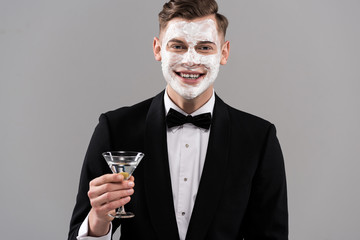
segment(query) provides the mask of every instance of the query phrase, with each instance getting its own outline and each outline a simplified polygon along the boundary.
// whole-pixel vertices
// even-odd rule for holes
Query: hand
[[[88,235],[91,236],[98,237],[106,235],[108,233],[110,226],[110,222],[114,219],[108,215],[111,211],[114,213],[116,208],[124,205],[130,201],[130,197],[133,193],[134,182],[134,178],[132,175],[128,180],[124,180],[124,177],[120,174],[107,174],[94,179],[89,183],[90,187],[88,192],[88,196],[92,207],[89,214],[89,228]]]

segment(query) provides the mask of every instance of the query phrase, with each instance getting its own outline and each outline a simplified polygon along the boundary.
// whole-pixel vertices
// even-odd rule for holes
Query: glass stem
[[[118,210],[119,213],[122,214],[126,214],[124,206],[121,206]]]

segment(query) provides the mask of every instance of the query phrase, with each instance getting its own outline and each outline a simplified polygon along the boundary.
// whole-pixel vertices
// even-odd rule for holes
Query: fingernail
[[[134,182],[130,181],[129,180],[128,185],[129,187],[133,187],[134,186]]]

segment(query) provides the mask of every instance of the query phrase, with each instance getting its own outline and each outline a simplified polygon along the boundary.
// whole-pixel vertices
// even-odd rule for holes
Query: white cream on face
[[[194,22],[178,21],[170,22],[164,35],[161,48],[162,66],[163,75],[168,84],[181,96],[186,99],[193,99],[202,94],[216,79],[219,69],[221,57],[220,41],[218,35],[216,24],[212,19],[206,19],[206,20]],[[205,72],[206,74],[201,81],[195,84],[187,84],[174,72],[180,69],[186,70],[186,72]],[[188,46],[186,53],[179,53],[168,51],[167,48],[168,42],[174,39],[185,41]],[[208,55],[204,55],[197,52],[196,49],[197,43],[207,41],[215,44],[217,50],[215,54]]]

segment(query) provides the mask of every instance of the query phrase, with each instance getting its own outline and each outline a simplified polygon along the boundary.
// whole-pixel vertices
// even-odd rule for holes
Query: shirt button
[[[188,148],[189,146],[189,144],[185,144],[185,147]]]
[[[186,178],[184,178],[185,183],[188,179]]]
[[[181,213],[183,217],[185,214],[185,212],[184,212]]]

